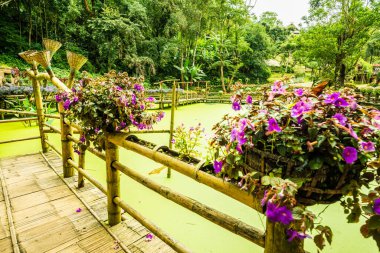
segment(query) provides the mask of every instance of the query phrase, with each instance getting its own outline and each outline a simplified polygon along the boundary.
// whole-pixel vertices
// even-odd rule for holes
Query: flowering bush
[[[252,96],[236,85],[231,108],[237,112],[231,115],[226,115],[223,120],[214,127],[215,137],[210,141],[214,156],[212,161],[215,173],[237,180],[242,188],[254,193],[265,192],[262,204],[266,209],[266,216],[272,221],[290,225],[288,232],[289,240],[296,238],[303,239],[308,237],[306,230],[316,229],[319,233],[313,238],[319,248],[323,248],[325,238],[331,243],[332,234],[330,229],[321,225],[314,227],[315,216],[306,210],[302,204],[312,197],[318,202],[338,200],[331,195],[338,193],[338,199],[343,195],[350,196],[341,200],[347,214],[348,222],[358,222],[361,215],[365,215],[367,220],[361,231],[366,238],[372,236],[380,244],[380,187],[374,187],[370,184],[379,180],[379,150],[375,150],[380,144],[380,111],[374,108],[364,107],[356,103],[357,96],[351,89],[343,89],[337,92],[329,91],[321,94],[324,87],[317,87],[310,90],[302,89],[290,90],[283,82],[277,81],[266,95],[266,100],[256,105],[252,104]],[[248,156],[253,154],[261,154],[253,158],[256,162],[251,163]],[[300,220],[301,226],[297,227],[291,223],[295,219]],[[262,160],[260,156],[272,157],[272,161]],[[247,107],[242,107],[242,101],[246,101]]]
[[[195,127],[191,127],[187,130],[183,123],[181,125],[176,128],[174,134],[173,138],[172,143],[174,143],[174,147],[179,151],[180,156],[185,156],[189,157],[191,156],[195,157],[200,156],[200,152],[196,148],[200,146],[200,143],[203,137],[204,129],[205,128],[201,128],[201,124],[200,123]]]
[[[145,129],[150,129],[154,123],[161,120],[164,115],[164,112],[147,113],[146,109],[151,106],[154,101],[152,97],[144,98],[144,87],[140,84],[142,80],[131,77],[126,73],[120,73],[110,72],[103,77],[97,78],[86,84],[81,81],[75,85],[71,93],[63,92],[56,95],[57,102],[62,102],[70,120],[77,121],[80,126],[84,129],[85,135],[81,137],[83,143],[87,139],[93,141],[95,146],[99,149],[102,149],[101,140],[106,132],[112,132],[124,130],[129,130],[132,125],[140,130]]]

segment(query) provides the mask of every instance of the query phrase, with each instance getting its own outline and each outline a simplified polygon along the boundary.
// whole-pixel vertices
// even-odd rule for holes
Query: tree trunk
[[[340,68],[339,83],[342,88],[344,85],[346,73],[346,65],[342,63]]]
[[[226,90],[224,82],[224,65],[222,61],[220,68],[220,73],[222,88],[224,93],[226,93]]]

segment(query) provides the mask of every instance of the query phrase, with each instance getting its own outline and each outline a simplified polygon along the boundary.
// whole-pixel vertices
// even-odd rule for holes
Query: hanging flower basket
[[[211,143],[215,151],[214,158],[218,166],[216,171],[233,178],[243,177],[243,185],[248,188],[262,184],[257,178],[267,175],[288,179],[299,185],[297,200],[304,204],[329,203],[339,200],[348,185],[354,180],[360,186],[368,183],[367,163],[376,159],[380,156],[374,148],[379,145],[380,113],[377,109],[360,106],[356,102],[355,93],[349,89],[345,89],[339,92],[328,92],[321,94],[324,87],[318,87],[313,90],[307,90],[299,89],[289,92],[283,82],[276,82],[268,93],[265,102],[253,106],[251,96],[238,87],[235,94],[232,98],[232,107],[237,113],[227,116],[214,127],[216,134]],[[243,108],[241,102],[244,98],[249,106]],[[253,178],[247,174],[261,173]],[[366,176],[361,178],[361,173]]]

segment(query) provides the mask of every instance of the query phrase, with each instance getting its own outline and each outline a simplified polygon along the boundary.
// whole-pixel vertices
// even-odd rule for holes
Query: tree
[[[362,49],[369,39],[371,35],[379,24],[378,13],[378,3],[375,1],[353,0],[310,0],[310,15],[307,20],[310,26],[318,27],[319,31],[323,34],[323,38],[329,38],[333,37],[335,41],[331,46],[330,50],[331,56],[334,60],[333,80],[343,86],[347,71],[353,68],[359,58]],[[320,43],[314,40],[315,44]]]

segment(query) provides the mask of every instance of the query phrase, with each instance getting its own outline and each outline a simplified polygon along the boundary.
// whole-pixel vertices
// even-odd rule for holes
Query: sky
[[[252,5],[256,1],[256,4],[252,10],[253,13],[259,17],[262,12],[269,11],[278,13],[278,18],[282,21],[284,25],[288,25],[293,22],[297,27],[301,20],[302,16],[308,15],[309,0],[255,0],[251,0]]]

